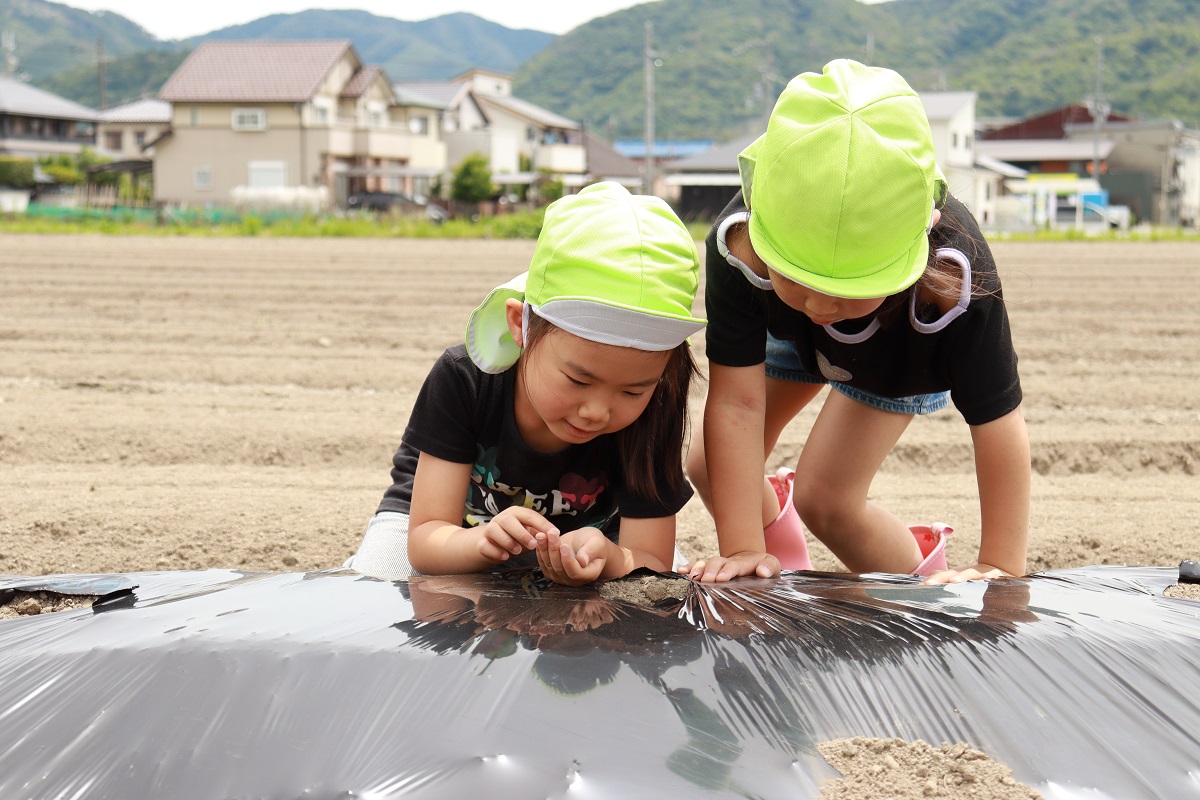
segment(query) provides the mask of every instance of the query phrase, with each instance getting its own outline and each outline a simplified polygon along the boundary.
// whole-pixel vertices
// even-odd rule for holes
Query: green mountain
[[[89,12],[46,0],[0,0],[0,31],[13,35],[19,65],[16,73],[27,77],[33,84],[67,98],[94,107],[100,107],[101,72],[97,66],[103,58],[104,105],[110,106],[155,93],[187,55],[202,40],[289,39],[293,40],[350,39],[365,63],[383,66],[393,81],[443,80],[475,66],[511,73],[555,38],[553,34],[531,30],[513,30],[467,13],[450,14],[418,22],[408,22],[357,11],[306,11],[293,14],[278,14],[183,41],[160,41],[128,19],[111,12]],[[0,53],[0,73],[5,64]]]
[[[242,25],[221,29],[187,41],[190,47],[207,40],[273,39],[277,40],[350,39],[365,63],[382,66],[393,81],[444,80],[473,67],[482,67],[510,73],[556,38],[553,34],[531,30],[513,30],[468,13],[448,14],[424,21],[412,22],[382,17],[364,11],[342,10],[310,10],[292,14],[276,14]]]
[[[644,123],[644,23],[653,22],[654,52],[662,64],[655,69],[656,131],[660,138],[729,138],[761,128],[769,107],[788,78],[802,71],[818,71],[830,58],[849,57],[898,70],[919,90],[976,91],[979,116],[1025,116],[1084,101],[1095,92],[1098,36],[1103,42],[1102,93],[1115,112],[1142,118],[1176,118],[1196,127],[1200,119],[1200,5],[1193,0],[901,0],[873,6],[846,0],[661,0],[636,6],[587,23],[558,38],[516,72],[514,90],[518,96],[575,119],[606,138],[641,137]]]
[[[12,37],[18,62],[16,72],[20,75],[26,75],[40,87],[42,78],[65,69],[90,66],[95,76],[97,61],[144,50],[170,48],[135,23],[113,12],[91,12],[44,0],[0,0],[0,31]],[[5,68],[0,60],[0,71]]]
[[[94,64],[81,65],[57,72],[36,82],[39,87],[93,108],[110,107],[135,99],[155,95],[166,79],[185,59],[189,51],[180,49],[167,50],[144,50],[107,59],[103,76],[104,90],[104,103],[100,97],[100,74]]]

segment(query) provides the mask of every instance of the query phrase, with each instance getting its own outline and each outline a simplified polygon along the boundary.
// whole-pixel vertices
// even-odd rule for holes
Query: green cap
[[[821,74],[804,73],[792,79],[779,98],[764,133],[738,156],[744,198],[750,211],[749,233],[753,249],[765,263],[785,277],[823,293],[846,298],[873,298],[891,295],[913,284],[924,271],[928,254],[928,236],[934,204],[944,191],[944,180],[936,164],[932,135],[920,98],[897,72],[842,59],[829,62]]]
[[[698,284],[699,260],[691,234],[663,199],[653,196],[633,195],[616,182],[601,182],[549,204],[528,272],[493,290],[469,318],[466,334],[467,351],[475,364],[487,373],[500,373],[515,363],[521,351],[508,331],[504,302],[511,297],[523,300],[527,309],[558,327],[590,341],[650,351],[673,350],[705,326],[705,320],[691,315]]]

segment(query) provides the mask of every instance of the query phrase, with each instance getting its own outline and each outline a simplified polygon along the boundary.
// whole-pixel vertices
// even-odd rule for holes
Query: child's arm
[[[704,413],[703,437],[712,508],[721,556],[695,562],[689,572],[691,578],[703,581],[724,581],[742,575],[769,577],[780,574],[779,560],[765,552],[762,518],[765,410],[766,404],[765,369],[763,364],[747,367],[731,367],[710,363],[709,388]]]
[[[559,535],[536,536],[539,563],[546,576],[559,583],[576,586],[594,581],[619,578],[642,566],[657,571],[668,571],[673,563],[676,532],[676,516],[658,518],[622,518],[619,543],[609,540],[599,529],[588,527]]]
[[[410,562],[415,570],[428,575],[478,572],[505,561],[511,556],[534,549],[533,532],[557,533],[557,529],[533,509],[511,507],[498,514],[485,525],[469,528],[461,526],[472,465],[446,461],[421,452],[415,474],[411,506],[408,550]]]
[[[1004,575],[1025,575],[1029,527],[1031,470],[1028,433],[1020,406],[995,421],[971,427],[981,510],[981,544],[978,563],[957,573],[949,572],[933,576],[928,583],[943,583]]]

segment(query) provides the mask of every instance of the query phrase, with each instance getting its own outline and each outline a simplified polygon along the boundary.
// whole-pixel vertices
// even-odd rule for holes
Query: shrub
[[[456,201],[470,203],[478,203],[490,199],[495,193],[495,188],[492,183],[489,161],[481,154],[475,153],[468,156],[454,171],[451,186],[451,198]]]
[[[31,188],[35,185],[34,170],[34,161],[27,159],[0,156],[0,186],[22,189]]]

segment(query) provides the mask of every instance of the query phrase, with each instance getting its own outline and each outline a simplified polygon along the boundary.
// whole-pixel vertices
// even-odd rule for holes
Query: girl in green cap
[[[675,516],[693,494],[682,469],[688,390],[695,368],[686,339],[705,325],[691,313],[698,283],[699,262],[693,238],[666,203],[656,197],[634,196],[616,183],[600,183],[549,205],[528,273],[492,291],[469,318],[465,343],[447,349],[425,379],[393,463],[392,482],[356,553],[345,566],[386,580],[405,579],[411,575],[477,572],[501,565],[534,564],[556,582],[573,585],[622,576],[640,566],[669,571],[675,550]]]
[[[810,567],[801,522],[853,572],[920,573],[935,583],[1024,574],[1028,533],[1030,458],[1017,365],[995,263],[969,211],[945,191],[924,109],[917,95],[897,73],[840,59],[792,80],[777,102],[765,133],[738,157],[743,189],[722,213],[707,239],[706,342],[710,371],[707,404],[688,456],[688,473],[716,521],[721,556],[695,562],[682,570],[698,580],[720,580]],[[981,508],[981,549],[975,564],[948,570],[944,553],[947,526],[909,526],[867,498],[873,477],[913,417],[943,408],[950,398],[971,428]],[[784,426],[828,383],[832,386],[795,466],[763,480],[763,465]]]

